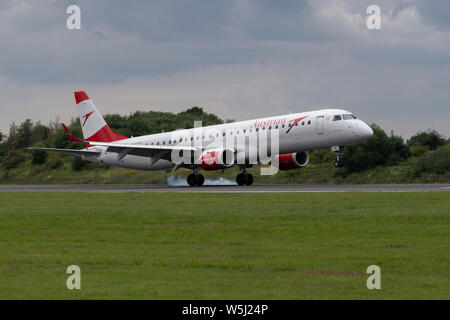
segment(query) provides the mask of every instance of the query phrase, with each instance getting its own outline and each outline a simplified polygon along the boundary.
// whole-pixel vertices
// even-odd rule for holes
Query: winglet
[[[65,124],[62,123],[62,126],[72,142],[84,143],[84,141],[74,136],[70,131]]]

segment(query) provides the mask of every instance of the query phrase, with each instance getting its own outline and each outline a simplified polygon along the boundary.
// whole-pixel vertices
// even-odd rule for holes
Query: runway
[[[337,185],[260,185],[248,186],[226,185],[207,185],[200,187],[174,186],[133,185],[4,185],[0,186],[0,192],[74,192],[97,193],[124,192],[189,192],[212,193],[271,193],[294,192],[446,192],[450,191],[450,184],[355,184],[351,185],[347,184]]]

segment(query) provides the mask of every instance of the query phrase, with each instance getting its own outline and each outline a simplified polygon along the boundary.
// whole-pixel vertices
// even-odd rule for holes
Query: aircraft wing
[[[152,150],[177,150],[194,151],[198,149],[194,147],[184,146],[172,146],[150,145],[136,144],[126,143],[104,142],[87,141],[91,144],[91,145],[108,147],[108,151],[111,152],[116,152],[124,149],[125,148],[137,149]]]
[[[104,142],[88,141],[91,145],[107,147],[107,152],[113,152],[118,154],[118,160],[122,159],[127,155],[133,155],[149,157],[154,158],[155,162],[159,159],[163,159],[170,160],[170,155],[172,150],[185,151],[194,151],[198,149],[194,147],[184,146],[172,146],[150,145],[138,144],[110,142]]]
[[[57,152],[76,156],[89,155],[98,155],[101,153],[100,152],[92,150],[87,150],[67,149],[49,148],[31,147],[26,149],[28,150],[37,150],[42,151]]]

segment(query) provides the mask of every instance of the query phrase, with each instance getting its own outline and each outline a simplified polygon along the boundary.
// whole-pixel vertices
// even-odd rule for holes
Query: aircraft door
[[[323,125],[324,127],[324,116],[317,116],[316,121],[316,131],[318,135],[323,135],[324,131],[322,130],[324,130]]]

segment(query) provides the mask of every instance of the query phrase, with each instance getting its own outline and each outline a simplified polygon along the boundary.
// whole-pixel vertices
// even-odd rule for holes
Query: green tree
[[[33,141],[33,131],[32,133],[33,128],[33,124],[31,120],[27,118],[20,126],[17,133],[18,134],[17,143],[17,148],[24,148],[30,146]]]
[[[80,171],[86,166],[86,162],[84,161],[79,157],[76,156],[72,158],[72,160],[71,164],[72,170],[76,171]]]
[[[46,162],[48,155],[49,154],[45,151],[37,150],[33,150],[31,153],[31,161],[33,165],[36,165],[43,164]],[[40,143],[35,146],[39,147],[43,147],[42,143]]]
[[[23,153],[16,150],[10,150],[12,151],[8,152],[2,162],[2,164],[3,168],[7,170],[15,168],[21,163],[25,161],[26,159],[25,155]]]
[[[402,138],[391,133],[390,137],[377,124],[372,124],[371,126],[374,132],[373,136],[364,142],[359,144],[350,146],[345,148],[343,154],[344,167],[350,172],[354,172],[366,170],[377,166],[390,165],[395,165],[402,161],[408,157],[408,151]]]
[[[426,131],[422,131],[413,136],[407,141],[407,144],[411,150],[412,147],[419,146],[425,146],[429,148],[429,150],[436,150],[437,148],[446,144],[446,139],[442,137],[439,133],[434,130],[429,129]]]
[[[419,174],[423,172],[430,173],[440,174],[444,174],[450,170],[450,145],[446,145],[439,148],[434,151],[428,152],[421,156],[418,161],[416,168],[416,173]]]

